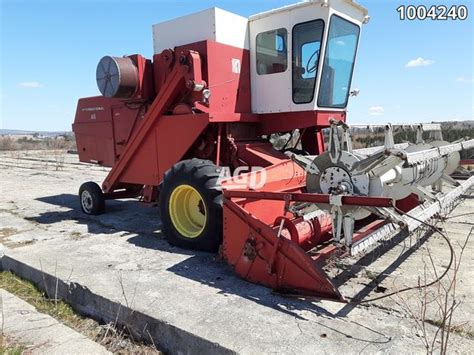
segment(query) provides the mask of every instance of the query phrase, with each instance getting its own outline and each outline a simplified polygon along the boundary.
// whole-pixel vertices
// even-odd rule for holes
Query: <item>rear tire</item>
[[[217,251],[222,241],[222,192],[218,181],[220,174],[220,169],[209,160],[192,159],[179,162],[166,172],[160,191],[159,200],[159,207],[162,223],[162,230],[167,241],[172,245],[187,249],[213,252]]]
[[[82,184],[79,190],[79,200],[82,211],[86,214],[91,215],[97,215],[101,214],[105,212],[105,202],[104,198],[103,193],[99,185],[94,182],[87,182]]]

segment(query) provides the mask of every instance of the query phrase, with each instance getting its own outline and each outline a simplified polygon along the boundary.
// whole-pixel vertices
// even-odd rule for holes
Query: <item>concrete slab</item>
[[[38,312],[33,306],[4,290],[0,288],[0,296],[2,308],[0,315],[0,321],[3,327],[1,332],[12,341],[25,347],[28,354],[88,354],[95,354],[99,355],[111,354],[105,348],[72,329],[59,322],[48,315]]]
[[[101,182],[107,171],[75,163],[74,157],[65,156],[64,170],[39,170],[21,157],[0,157],[0,164],[8,165],[10,170],[0,170],[2,192],[0,230],[14,228],[16,232],[2,239],[6,247],[1,266],[33,281],[50,293],[54,290],[58,278],[58,294],[82,312],[103,320],[118,322],[146,340],[151,340],[170,353],[240,353],[244,354],[273,353],[297,354],[375,352],[426,352],[414,324],[400,309],[398,300],[393,298],[361,306],[283,298],[264,288],[236,278],[228,266],[211,254],[190,252],[171,247],[161,238],[156,210],[142,206],[136,201],[114,201],[108,205],[108,214],[95,217],[84,216],[79,210],[76,192],[83,181],[90,180]],[[376,261],[367,266],[362,264],[347,270],[339,281],[343,294],[372,297],[416,283],[421,269],[423,251],[430,247],[437,264],[442,265],[449,256],[441,239],[435,236],[405,242],[395,246],[387,246],[385,254],[370,256]],[[466,257],[460,272],[460,293],[466,298],[457,313],[460,320],[472,319],[473,241],[466,250]],[[449,221],[450,237],[461,243],[473,218],[469,216]],[[472,337],[453,334],[452,350],[465,351],[474,347]],[[474,212],[472,196],[456,209],[455,214]],[[373,274],[378,275],[378,288],[367,287],[374,279]]]

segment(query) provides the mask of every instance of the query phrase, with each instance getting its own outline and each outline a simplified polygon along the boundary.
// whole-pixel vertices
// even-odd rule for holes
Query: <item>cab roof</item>
[[[256,14],[249,17],[249,21],[257,20],[278,13],[290,11],[299,8],[307,7],[312,6],[319,4],[322,6],[331,6],[331,3],[338,2],[342,2],[352,6],[363,13],[364,17],[368,15],[368,10],[353,0],[306,0],[308,1],[303,1],[267,11]]]

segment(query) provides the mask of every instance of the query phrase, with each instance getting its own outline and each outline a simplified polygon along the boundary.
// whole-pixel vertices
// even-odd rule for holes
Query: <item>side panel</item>
[[[276,132],[284,132],[292,130],[296,128],[323,127],[330,127],[329,123],[330,119],[340,120],[345,121],[346,117],[345,112],[317,111],[310,111],[306,112],[279,113],[260,115],[261,124],[259,133],[264,135]]]
[[[290,58],[291,46],[291,29],[289,16],[285,13],[281,13],[249,22],[250,48],[251,91],[252,109],[253,113],[289,112],[291,109],[291,62]],[[256,38],[259,33],[279,29],[284,27],[287,31],[287,67],[285,71],[277,73],[261,75],[257,73]]]
[[[96,163],[101,165],[110,167],[114,164],[115,160],[114,145],[112,133],[112,124],[109,122],[100,122],[96,123],[84,123],[74,124],[73,128],[75,133],[77,149],[79,157],[79,161],[89,163]]]
[[[115,156],[114,137],[112,119],[112,106],[120,103],[120,101],[101,97],[81,98],[78,103],[74,122],[72,126],[76,139],[79,158],[80,162],[94,162],[106,166],[112,166],[115,161]]]
[[[118,106],[112,106],[112,120],[114,136],[115,151],[116,159],[121,155],[135,128],[139,125],[145,114],[144,106],[138,106],[133,109],[131,109],[123,105]]]
[[[251,111],[250,82],[250,69],[249,65],[250,55],[249,51],[235,47],[223,45],[212,41],[207,41],[207,62],[208,86],[211,92],[210,103],[210,110],[214,113],[248,113]]]
[[[216,42],[227,45],[248,50],[249,49],[248,30],[248,19],[230,12],[223,10],[219,8],[215,8],[216,14]]]
[[[164,174],[172,165],[181,160],[186,152],[191,146],[209,123],[209,116],[206,114],[190,114],[184,115],[161,116],[142,142],[140,142],[137,151],[128,163],[126,168],[120,177],[120,182],[127,183],[149,185],[157,186],[162,180]]]
[[[211,93],[209,100],[209,111],[211,114],[211,121],[214,114],[216,121],[239,121],[242,117],[233,115],[236,113],[250,113],[251,109],[249,61],[250,55],[248,50],[227,45],[211,41],[204,41],[181,46],[176,48],[177,51],[182,50],[193,50],[199,52],[202,60],[202,75]]]
[[[158,54],[167,49],[173,49],[174,47],[205,40],[215,40],[215,9],[212,8],[192,14],[184,16],[157,24],[153,25],[153,38],[154,54]]]
[[[144,116],[146,107],[143,105],[136,105],[131,108],[118,99],[107,98],[100,96],[80,99],[78,103],[73,129],[76,139],[79,158],[80,162],[92,162],[109,167],[113,166],[123,151],[132,133],[140,124]]]

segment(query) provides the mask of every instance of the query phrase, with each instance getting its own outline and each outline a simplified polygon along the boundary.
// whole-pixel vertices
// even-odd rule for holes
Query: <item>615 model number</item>
[[[468,10],[466,6],[462,5],[457,6],[455,5],[448,8],[447,6],[443,5],[432,6],[428,8],[423,5],[416,6],[412,5],[402,5],[397,8],[400,16],[400,20],[423,20],[427,19],[438,20],[465,20],[468,16]]]

